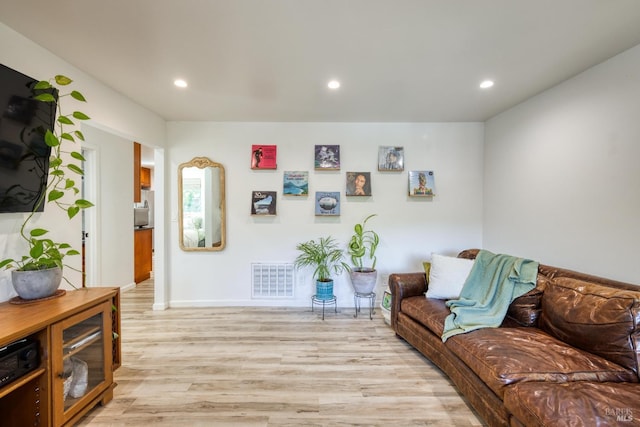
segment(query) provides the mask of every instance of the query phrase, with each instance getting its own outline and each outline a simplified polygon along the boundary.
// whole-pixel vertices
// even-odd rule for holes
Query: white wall
[[[48,79],[57,74],[65,74],[75,81],[73,88],[81,91],[89,102],[80,109],[92,118],[91,124],[115,134],[153,146],[163,146],[165,139],[165,123],[160,117],[136,104],[32,42],[0,22],[0,61],[8,66],[37,79]],[[79,216],[70,222],[62,211],[56,213],[54,209],[46,209],[44,214],[38,214],[37,223],[40,227],[51,230],[52,237],[61,236],[76,249],[81,247],[81,224]],[[22,251],[18,233],[23,218],[23,214],[1,214],[0,219],[0,259],[18,256]],[[11,285],[9,271],[0,271],[0,301],[4,301],[16,295]],[[80,275],[68,270],[70,278],[74,284],[81,284]],[[80,268],[80,257],[71,257],[68,263],[77,268]]]
[[[172,123],[167,125],[168,208],[171,224],[168,244],[169,304],[173,306],[224,305],[278,305],[309,306],[312,290],[310,271],[301,271],[297,276],[294,300],[267,301],[251,299],[250,263],[255,262],[292,262],[296,255],[295,247],[298,242],[330,234],[346,245],[354,224],[369,214],[378,213],[370,224],[380,235],[382,242],[379,249],[378,266],[380,273],[378,289],[380,297],[388,274],[394,272],[420,271],[432,251],[454,254],[462,249],[482,246],[482,165],[483,123],[428,124],[322,123]],[[192,253],[180,251],[178,243],[177,169],[180,164],[196,156],[206,156],[226,167],[227,217],[227,247],[221,252]],[[434,169],[437,196],[433,200],[407,197],[407,170]],[[342,169],[338,171],[313,171],[313,149],[315,144],[338,144],[341,148]],[[400,173],[377,172],[377,150],[379,145],[396,145],[405,147],[405,171]],[[306,170],[310,172],[309,197],[282,197],[282,175],[284,170]],[[277,217],[250,217],[250,203],[252,190],[278,191]],[[313,194],[317,191],[341,191],[341,217],[314,217]],[[278,148],[278,170],[250,170],[251,144],[275,144]],[[344,197],[346,171],[371,171],[373,190],[372,197]],[[345,275],[336,279],[335,289],[339,306],[353,305],[349,278]]]
[[[73,88],[82,92],[87,99],[88,103],[82,105],[82,111],[91,116],[93,125],[103,127],[112,132],[150,146],[163,146],[165,138],[165,123],[162,118],[137,104],[54,55],[50,52],[29,40],[0,22],[0,61],[5,65],[37,79],[47,80],[58,74],[64,74],[74,80]]]
[[[640,264],[637,259],[640,236],[640,166],[640,46],[637,46],[486,122],[484,178],[484,246],[491,250],[534,258],[541,262],[633,283],[640,283]]]

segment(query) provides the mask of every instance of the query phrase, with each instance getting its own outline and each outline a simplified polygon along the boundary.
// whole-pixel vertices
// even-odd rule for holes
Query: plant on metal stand
[[[301,252],[295,260],[294,264],[296,268],[310,267],[314,267],[313,276],[316,281],[316,295],[318,299],[330,299],[333,295],[333,283],[332,274],[339,274],[350,268],[344,261],[344,251],[338,247],[337,242],[331,237],[322,237],[317,240],[312,240],[298,244],[295,248]]]
[[[379,236],[374,230],[365,230],[367,222],[377,214],[371,214],[364,219],[362,223],[355,224],[354,229],[354,233],[349,241],[347,249],[354,267],[349,269],[351,281],[355,291],[359,293],[367,294],[374,291],[377,279],[377,270],[375,269],[377,261],[376,251],[380,241]],[[369,260],[369,266],[365,266],[365,259]]]

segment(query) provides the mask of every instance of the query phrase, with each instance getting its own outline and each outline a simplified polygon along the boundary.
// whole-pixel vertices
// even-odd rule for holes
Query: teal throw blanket
[[[445,320],[442,341],[444,342],[451,336],[464,333],[483,328],[500,326],[506,314],[510,303],[516,298],[535,288],[537,278],[538,262],[501,254],[497,255],[485,250],[480,250],[469,274],[463,286],[459,299],[445,302],[451,311]]]

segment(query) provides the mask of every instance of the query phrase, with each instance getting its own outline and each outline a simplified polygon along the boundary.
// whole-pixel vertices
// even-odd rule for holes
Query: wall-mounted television
[[[0,63],[0,212],[31,212],[36,205],[38,211],[43,211],[45,202],[38,203],[43,196],[46,189],[51,148],[45,144],[44,137],[47,129],[53,130],[56,113],[56,104],[34,100],[36,80]]]

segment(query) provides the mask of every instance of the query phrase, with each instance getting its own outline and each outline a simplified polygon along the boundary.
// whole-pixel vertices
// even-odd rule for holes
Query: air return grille
[[[252,298],[293,298],[294,294],[294,266],[290,263],[252,263]]]

